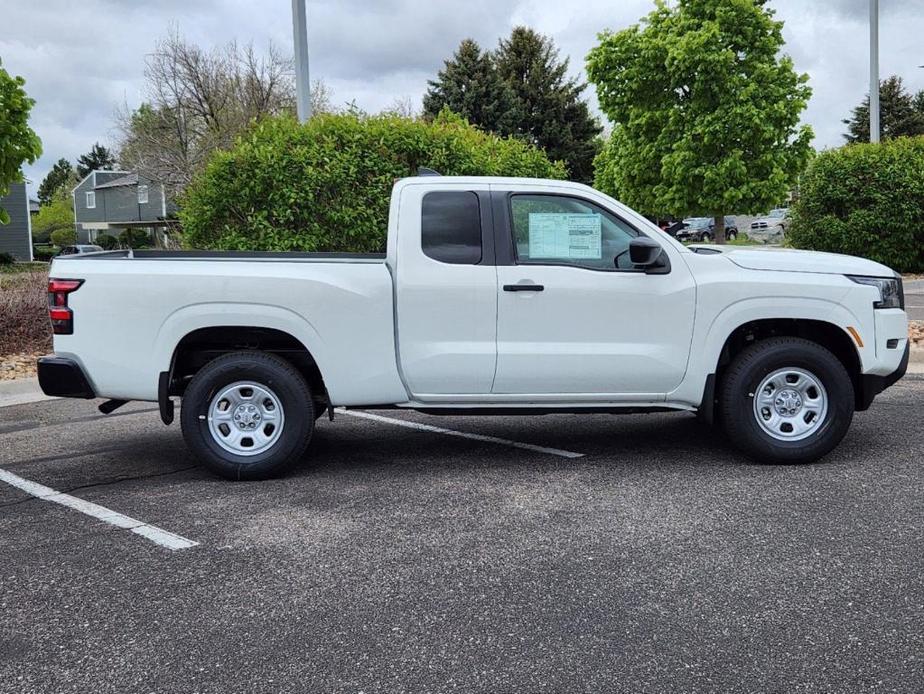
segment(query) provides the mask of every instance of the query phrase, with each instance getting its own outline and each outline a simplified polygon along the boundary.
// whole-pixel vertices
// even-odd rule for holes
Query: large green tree
[[[924,90],[913,96],[905,89],[901,76],[892,76],[880,82],[879,92],[880,96],[880,110],[881,140],[887,140],[905,136],[924,135]],[[848,127],[848,131],[844,136],[849,143],[870,142],[870,100],[868,94],[861,103],[853,109],[851,117],[842,121]]]
[[[491,53],[483,51],[473,39],[464,39],[450,60],[444,61],[444,67],[438,74],[436,79],[428,82],[428,90],[423,99],[423,113],[430,119],[434,118],[446,107],[482,129],[501,134],[511,134],[518,126],[517,105],[514,93],[499,75]]]
[[[806,75],[796,73],[791,59],[783,53],[782,24],[763,0],[680,0],[671,4],[658,0],[654,11],[639,24],[616,33],[605,32],[588,56],[587,69],[590,80],[596,85],[600,106],[614,125],[612,138],[597,160],[597,185],[647,214],[708,215],[716,219],[716,242],[724,242],[724,213],[765,210],[781,201],[811,157],[812,130],[798,122],[811,94]]]
[[[75,230],[75,222],[73,202],[66,191],[61,190],[52,197],[47,203],[42,205],[32,221],[32,234],[34,243],[48,243],[52,234],[61,230]]]
[[[27,162],[32,163],[41,155],[41,143],[37,135],[28,125],[28,119],[34,100],[28,97],[23,88],[25,81],[20,76],[12,77],[3,67],[0,61],[0,198],[9,192],[9,184],[22,181],[22,165]],[[0,206],[0,223],[5,224],[9,222],[9,214]]]
[[[501,40],[495,56],[498,72],[515,94],[518,106],[518,114],[516,134],[545,149],[551,159],[565,161],[572,179],[589,183],[593,176],[593,161],[598,149],[597,137],[602,130],[581,95],[587,85],[568,76],[569,60],[561,58],[552,40],[527,27],[520,26],[513,29],[509,37]]]
[[[54,199],[56,195],[68,182],[74,174],[74,170],[72,165],[67,159],[61,158],[54,164],[52,168],[42,181],[38,188],[37,195],[41,205],[47,205]]]
[[[113,170],[116,164],[116,160],[110,150],[97,142],[92,147],[90,151],[78,158],[76,170],[80,178],[86,177],[91,171],[98,170]]]

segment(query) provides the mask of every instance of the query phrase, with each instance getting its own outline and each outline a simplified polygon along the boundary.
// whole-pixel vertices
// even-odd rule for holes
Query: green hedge
[[[792,211],[792,223],[788,233],[789,244],[793,247],[850,254],[870,258],[902,272],[924,272],[924,137],[902,138],[878,144],[856,144],[822,152],[811,163],[800,184],[800,196]]]
[[[543,152],[516,139],[504,139],[480,131],[446,111],[431,123],[391,115],[363,116],[354,114],[320,115],[301,125],[286,116],[262,121],[230,151],[216,153],[202,174],[194,180],[183,196],[181,214],[184,246],[202,249],[357,252],[379,252],[384,250],[391,188],[396,180],[416,173],[418,166],[430,167],[446,175],[499,175],[565,178],[563,163],[552,163]]]

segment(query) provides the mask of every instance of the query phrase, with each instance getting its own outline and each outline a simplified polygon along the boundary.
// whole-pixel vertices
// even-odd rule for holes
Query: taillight
[[[68,306],[68,295],[77,290],[85,280],[59,279],[49,278],[48,293],[49,314],[54,334],[73,334],[73,312]]]

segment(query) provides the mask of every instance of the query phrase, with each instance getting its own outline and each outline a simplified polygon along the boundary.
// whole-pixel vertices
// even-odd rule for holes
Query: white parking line
[[[567,458],[581,458],[584,454],[570,451],[514,441],[492,436],[458,431],[416,422],[373,414],[364,411],[348,410],[341,408],[336,408],[336,413],[399,426],[426,431],[514,447]]]
[[[41,500],[57,503],[90,516],[148,539],[157,544],[172,550],[178,550],[193,547],[199,543],[96,504],[64,493],[18,476],[0,468],[0,480],[5,482]]]

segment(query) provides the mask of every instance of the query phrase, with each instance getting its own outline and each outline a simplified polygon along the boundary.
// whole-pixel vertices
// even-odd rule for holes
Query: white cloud
[[[96,141],[112,144],[114,111],[123,103],[135,106],[142,100],[144,59],[173,25],[187,38],[208,47],[236,40],[264,47],[272,42],[284,48],[291,44],[291,1],[287,0],[161,0],[155,3],[130,0],[32,0],[0,0],[0,26],[16,28],[0,32],[0,57],[6,70],[26,77],[29,95],[36,99],[32,123],[45,145],[43,157],[26,172],[36,185],[58,157],[74,160]],[[462,39],[470,36],[489,49],[516,24],[527,24],[553,37],[577,74],[583,74],[584,58],[603,28],[617,30],[636,22],[653,7],[650,0],[585,0],[581,3],[539,0],[308,0],[312,78],[321,78],[333,89],[335,103],[352,101],[371,112],[391,105],[396,98],[410,97],[418,104],[429,80]],[[814,94],[804,119],[815,128],[817,147],[841,144],[842,120],[868,90],[868,0],[830,0],[823,2],[772,0],[780,19],[786,22],[787,49],[799,70],[809,73]],[[881,73],[902,75],[911,89],[924,89],[924,52],[918,39],[924,29],[920,0],[892,0],[881,4]],[[594,104],[592,87],[585,93]]]

